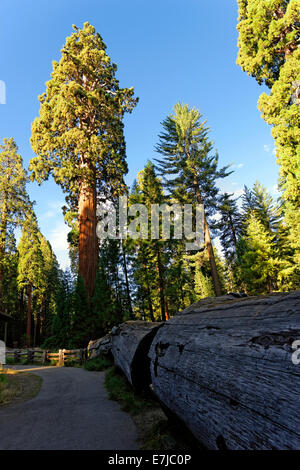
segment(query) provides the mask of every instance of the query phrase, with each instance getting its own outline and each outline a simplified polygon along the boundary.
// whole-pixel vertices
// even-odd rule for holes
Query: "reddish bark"
[[[96,232],[97,217],[96,216],[96,206],[97,202],[96,193],[96,184],[89,184],[85,181],[80,184],[79,199],[79,205],[78,209],[79,217],[79,272],[83,279],[88,292],[89,298],[91,299],[93,295],[95,286],[95,281],[98,262],[98,244]]]

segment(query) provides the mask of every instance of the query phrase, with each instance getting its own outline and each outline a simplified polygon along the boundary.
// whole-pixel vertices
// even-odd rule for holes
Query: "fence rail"
[[[51,352],[46,350],[30,349],[25,350],[17,349],[11,350],[6,350],[6,358],[11,358],[15,362],[19,362],[23,359],[25,359],[29,362],[40,362],[41,364],[45,364],[50,361],[55,361],[57,366],[63,366],[67,363],[71,361],[77,362],[80,364],[84,364],[87,358],[87,349],[77,349],[71,350],[61,349],[57,352]]]

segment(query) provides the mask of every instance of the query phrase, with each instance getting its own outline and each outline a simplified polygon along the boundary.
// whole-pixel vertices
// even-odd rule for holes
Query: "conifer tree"
[[[153,282],[159,295],[160,317],[163,322],[169,318],[168,309],[166,282],[166,268],[168,256],[166,252],[166,242],[160,239],[146,240],[138,239],[135,244],[138,248],[139,254],[137,258],[137,262],[141,262],[141,270],[145,272],[141,279],[144,288],[140,291],[145,295],[148,290],[148,296],[153,288]],[[144,169],[138,175],[134,193],[131,194],[130,203],[139,203],[143,204],[147,207],[149,216],[151,216],[151,204],[162,204],[164,201],[164,196],[162,184],[160,180],[156,175],[154,166],[149,160]],[[154,314],[151,307],[150,316],[153,318]]]
[[[186,251],[184,240],[172,240],[168,243],[169,257],[169,263],[166,270],[167,278],[167,296],[169,300],[169,308],[170,316],[174,315],[196,301],[197,297],[193,288],[194,284],[194,278],[193,280],[194,270],[193,262],[191,264],[191,256]],[[211,278],[209,273],[209,278],[212,283]]]
[[[40,287],[37,304],[38,308],[37,319],[37,339],[36,337],[37,344],[40,344],[41,340],[49,336],[53,316],[56,312],[57,289],[63,281],[60,280],[59,271],[59,266],[55,255],[50,244],[42,234],[43,233],[38,232],[40,247],[44,263],[44,275],[42,279],[44,282]]]
[[[22,335],[24,323],[22,315],[19,315],[19,303],[18,298],[19,296],[17,279],[18,259],[18,251],[17,253],[15,238],[13,232],[9,232],[6,237],[6,247],[5,252],[2,257],[1,264],[3,275],[1,286],[2,286],[1,311],[7,315],[9,315],[14,319],[8,331],[13,337],[7,337],[8,341],[15,340],[18,334]],[[2,331],[2,327],[4,324],[0,326],[0,330],[2,334],[2,339],[4,336],[4,327]]]
[[[18,281],[20,288],[25,287],[27,295],[27,316],[26,339],[26,343],[29,348],[31,340],[32,309],[33,295],[40,293],[45,284],[45,264],[41,249],[39,237],[39,232],[35,215],[32,211],[27,217],[25,222],[20,241],[18,245],[19,260],[18,267]]]
[[[217,178],[223,178],[229,174],[226,167],[218,169],[218,154],[212,153],[213,147],[212,143],[208,138],[209,128],[205,125],[206,121],[201,121],[202,116],[197,109],[178,103],[174,108],[174,114],[170,114],[162,123],[163,131],[159,136],[159,142],[156,148],[157,152],[161,154],[161,159],[156,159],[159,172],[163,177],[166,188],[170,191],[172,198],[181,203],[193,203],[204,204],[205,210],[204,227],[205,245],[208,253],[215,293],[217,295],[221,295],[221,290],[211,238],[208,219],[215,211],[218,194],[216,183]]]
[[[274,200],[263,185],[257,181],[254,185],[252,189],[245,187],[245,191],[242,197],[243,201],[242,210],[243,227],[242,234],[245,237],[247,233],[249,229],[249,221],[253,216],[264,228],[264,230],[272,240],[273,254],[276,259],[273,272],[273,286],[277,286],[278,289],[283,290],[299,287],[299,268],[295,262],[294,257],[294,249],[292,248],[288,229],[282,215],[282,206]],[[239,253],[245,253],[247,249],[245,242],[245,238],[239,242]]]
[[[220,197],[218,208],[220,218],[218,222],[214,224],[214,228],[217,229],[219,234],[223,252],[226,260],[230,264],[232,263],[236,252],[237,243],[242,230],[242,219],[235,199],[233,199],[231,194],[225,193]]]
[[[66,348],[74,346],[71,335],[71,323],[72,301],[72,285],[68,272],[58,271],[58,281],[55,293],[55,314],[52,315],[50,328],[49,329],[49,334],[43,344],[43,348]]]
[[[277,161],[280,166],[280,177],[279,186],[283,191],[285,218],[289,231],[290,242],[295,251],[295,260],[300,265],[300,244],[298,232],[300,221],[300,96],[300,15],[299,0],[238,0],[239,12],[239,22],[237,27],[239,32],[239,51],[237,63],[261,84],[265,84],[271,89],[270,94],[263,93],[259,99],[258,106],[265,121],[272,126],[272,134],[275,140]]]
[[[94,324],[93,339],[103,336],[109,332],[114,325],[120,323],[122,320],[119,315],[118,306],[115,302],[113,290],[109,282],[102,257],[100,259],[96,277],[95,292],[93,298],[94,320]]]
[[[71,321],[72,325],[71,330],[72,346],[78,348],[82,348],[86,347],[92,336],[93,332],[93,320],[92,313],[90,308],[90,304],[88,292],[84,281],[81,275],[79,273],[78,278],[73,291],[72,300],[72,317]]]
[[[0,146],[0,309],[1,307],[1,300],[4,294],[4,287],[2,284],[7,276],[5,269],[8,265],[5,261],[5,252],[9,253],[9,238],[13,240],[13,232],[16,227],[21,227],[27,212],[31,206],[26,190],[26,185],[27,177],[26,172],[23,167],[22,157],[18,153],[18,149],[14,140],[12,138],[8,139],[3,139],[3,143]]]
[[[260,183],[257,180],[254,185],[252,190],[253,200],[253,210],[257,217],[265,227],[268,230],[273,233],[277,231],[281,221],[282,217],[282,211],[279,205],[274,200],[265,187]]]
[[[78,240],[79,258],[79,272],[87,288],[89,299],[92,298],[98,262],[98,243],[96,235],[96,216],[97,196],[100,191],[115,195],[122,193],[125,188],[123,177],[127,170],[122,118],[126,111],[130,112],[135,105],[132,88],[120,88],[115,75],[117,67],[111,61],[105,51],[106,47],[101,37],[89,23],[85,23],[82,29],[74,27],[74,33],[67,39],[62,51],[62,56],[59,62],[53,62],[53,71],[45,93],[40,96],[40,116],[33,121],[32,130],[31,145],[37,156],[30,161],[31,178],[40,183],[52,174],[56,183],[60,185],[66,194],[66,199],[72,215],[77,212],[79,236]]]
[[[245,236],[239,240],[237,248],[237,260],[236,267],[238,279],[246,285],[248,294],[259,294],[271,292],[277,289],[277,274],[279,265],[278,252],[274,243],[275,235],[272,235],[264,226],[253,212],[248,221]]]
[[[214,290],[212,280],[209,274],[204,274],[198,262],[195,267],[195,293],[197,297],[197,300],[208,297],[213,297],[214,295]]]

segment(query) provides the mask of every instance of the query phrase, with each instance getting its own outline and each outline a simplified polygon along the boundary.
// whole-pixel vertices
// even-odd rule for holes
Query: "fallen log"
[[[111,349],[115,364],[123,371],[128,380],[137,391],[145,390],[150,384],[151,380],[148,354],[151,343],[156,333],[163,323],[156,322],[134,321],[128,321],[118,326],[113,328],[111,332]]]
[[[152,386],[153,392],[169,411],[181,419],[200,442],[210,449],[300,449],[300,365],[295,365],[292,360],[293,342],[300,339],[300,290],[292,293],[284,293],[265,296],[236,299],[232,296],[225,298],[205,299],[193,305],[168,321],[158,331],[149,350]]]
[[[87,348],[88,359],[92,359],[101,355],[105,356],[109,356],[111,353],[111,336],[112,335],[108,334],[107,335],[99,339],[90,341]]]

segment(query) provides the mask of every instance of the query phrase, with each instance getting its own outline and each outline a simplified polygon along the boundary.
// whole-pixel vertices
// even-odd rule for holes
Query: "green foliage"
[[[274,201],[265,188],[257,181],[251,189],[245,187],[243,198],[242,213],[243,229],[238,240],[236,254],[231,265],[233,271],[233,286],[242,286],[249,293],[263,293],[275,290],[287,290],[299,287],[299,270],[293,258],[294,252],[289,239],[289,232],[282,217],[282,207]]]
[[[67,201],[72,212],[76,208],[80,183],[83,179],[89,184],[97,183],[98,190],[118,194],[125,189],[123,177],[127,170],[122,119],[125,112],[130,112],[136,104],[133,94],[133,88],[120,88],[115,75],[117,68],[106,53],[106,47],[101,37],[89,23],[85,23],[82,29],[73,26],[74,32],[67,40],[62,50],[62,56],[59,62],[53,61],[53,71],[45,93],[38,98],[41,104],[39,117],[33,122],[31,144],[36,156],[30,162],[31,177],[40,183],[52,174],[55,180],[67,195]]]
[[[109,398],[120,403],[122,410],[129,412],[132,416],[139,431],[142,450],[175,450],[182,449],[187,450],[200,448],[200,446],[192,436],[187,429],[183,427],[181,423],[168,420],[157,402],[153,400],[148,396],[135,393],[123,374],[119,369],[112,367],[106,372],[105,379],[105,385],[109,394]]]
[[[120,402],[122,410],[131,413],[132,415],[136,415],[146,409],[144,407],[151,407],[151,401],[146,401],[141,397],[134,393],[130,385],[127,381],[125,377],[117,368],[114,367],[109,369],[105,376],[105,385],[108,391],[109,395],[109,399],[114,400]]]
[[[27,315],[33,315],[35,324],[33,343],[38,344],[50,336],[52,319],[56,312],[56,297],[59,284],[58,268],[58,264],[49,242],[44,237],[39,230],[34,212],[31,210],[26,213],[26,219],[23,225],[22,235],[18,247],[18,255],[17,278],[19,290],[21,293],[20,311],[18,316],[24,316],[25,306],[25,302],[29,300],[25,298],[29,288],[32,293],[31,311]]]
[[[289,239],[294,252],[295,262],[300,266],[300,245],[298,231],[300,220],[300,166],[300,100],[291,98],[299,84],[300,74],[300,36],[299,32],[300,16],[299,0],[238,0],[239,10],[239,53],[237,62],[243,69],[256,78],[260,84],[264,82],[271,90],[269,95],[263,93],[259,99],[258,106],[265,121],[272,126],[272,134],[275,140],[277,161],[280,166],[280,187],[283,192],[285,220],[289,231]]]
[[[102,356],[98,356],[96,357],[85,362],[84,368],[87,370],[92,371],[103,371],[107,369],[112,366],[112,361],[106,357]]]
[[[210,274],[210,265],[207,252],[205,251],[196,253],[195,255],[189,255],[189,259],[192,267],[194,271],[194,289],[197,300],[207,297],[214,297],[215,295],[213,283]],[[215,253],[216,264],[218,272],[218,276],[221,284],[222,293],[225,293],[225,270],[224,266],[217,253]]]
[[[213,285],[211,279],[201,271],[200,267],[197,264],[196,268],[195,279],[195,293],[197,297],[197,299],[200,299],[208,297],[212,297],[215,295],[214,292]]]
[[[14,232],[15,228],[23,225],[27,213],[31,206],[26,190],[27,173],[23,168],[22,158],[18,153],[18,149],[14,139],[4,139],[0,147],[0,310],[16,318],[18,313],[17,296],[17,271],[18,255],[16,251]]]
[[[77,348],[86,347],[88,343],[92,337],[93,333],[93,320],[90,309],[88,293],[84,282],[82,277],[79,275],[73,292],[72,299],[72,327],[71,332],[72,342]]]
[[[51,319],[49,335],[44,342],[43,347],[46,349],[58,349],[72,347],[73,345],[71,333],[71,317],[72,295],[72,285],[68,273],[61,272],[57,280],[58,282],[57,288],[55,294],[55,311]]]
[[[239,50],[237,62],[241,67],[251,75],[255,77],[261,85],[264,81],[268,87],[272,87],[279,78],[282,67],[285,65],[286,57],[292,55],[297,50],[299,43],[299,18],[300,16],[298,0],[238,0],[239,12],[239,23],[237,27],[239,34],[239,38],[238,42]]]
[[[282,216],[282,210],[280,206],[276,203],[267,191],[267,190],[263,185],[256,181],[253,187],[252,191],[253,211],[256,216],[268,231],[275,232],[278,228],[281,222]]]
[[[197,109],[178,103],[174,108],[174,114],[169,115],[163,122],[163,131],[159,136],[159,142],[156,149],[162,158],[156,160],[159,173],[163,177],[164,185],[170,193],[172,200],[182,204],[194,203],[204,204],[205,212],[204,224],[205,228],[205,245],[208,252],[214,288],[216,295],[220,295],[221,289],[216,266],[209,227],[210,223],[209,217],[215,214],[219,197],[219,190],[216,185],[217,180],[225,177],[229,174],[228,167],[218,169],[218,153],[213,151],[213,145],[208,137],[209,129],[206,125],[206,121],[202,121],[202,115]]]
[[[25,223],[21,238],[18,247],[19,258],[18,269],[18,278],[19,286],[22,287],[31,284],[38,293],[42,289],[45,281],[45,262],[42,254],[39,237],[39,233],[36,218],[33,212],[29,213]]]
[[[220,237],[220,241],[222,246],[222,250],[226,260],[229,265],[233,262],[235,256],[237,243],[238,239],[241,234],[242,230],[242,218],[237,205],[237,201],[233,199],[231,194],[225,193],[220,196],[218,207],[219,217],[220,217],[218,222],[214,224],[213,228],[216,229]]]
[[[179,103],[174,106],[174,114],[170,114],[162,123],[163,131],[159,136],[159,142],[155,149],[163,158],[156,159],[158,171],[163,178],[164,185],[170,192],[173,200],[183,203],[187,203],[200,202],[196,192],[199,190],[200,199],[205,206],[206,215],[208,216],[214,213],[216,208],[216,202],[219,190],[216,185],[216,180],[225,177],[229,174],[226,167],[218,169],[218,156],[217,152],[213,152],[213,143],[208,139],[209,129],[206,125],[206,121],[202,121],[202,114],[196,109]]]
[[[252,214],[247,225],[246,234],[239,242],[237,253],[237,269],[239,269],[240,279],[246,284],[248,293],[253,294],[260,294],[276,290],[276,270],[278,265],[278,261],[274,247],[274,236],[264,228],[263,224]]]
[[[10,357],[7,357],[6,360],[6,364],[8,365],[15,364],[14,358]]]
[[[22,158],[18,153],[18,148],[13,138],[8,139],[3,139],[3,143],[0,147],[0,228],[0,254],[5,250],[6,237],[9,229],[21,226],[27,212],[31,206],[26,190],[27,173],[23,168]]]
[[[7,378],[4,374],[0,374],[0,384],[6,384],[8,382]]]
[[[109,280],[109,278],[104,265],[105,258],[103,255],[100,259],[96,277],[95,290],[94,296],[92,300],[93,315],[95,324],[93,339],[103,336],[116,324],[122,322],[122,313],[118,312],[118,305],[120,308],[120,304],[117,300],[118,292],[113,289],[110,282],[118,281],[117,272],[118,263],[114,264],[113,273],[107,265],[106,268],[113,278]],[[118,289],[118,282],[117,282],[116,286]]]
[[[149,239],[137,238],[136,240],[132,240],[127,243],[128,249],[135,255],[132,261],[134,272],[133,276],[136,289],[136,297],[137,303],[142,311],[142,318],[152,320],[165,320],[168,316],[168,308],[166,282],[166,268],[168,263],[169,253],[168,241],[161,239]],[[129,205],[138,204],[142,204],[147,207],[149,219],[148,224],[150,227],[151,207],[152,203],[160,205],[166,201],[164,194],[161,180],[156,175],[154,166],[149,160],[144,169],[139,172],[136,183],[129,199]]]

